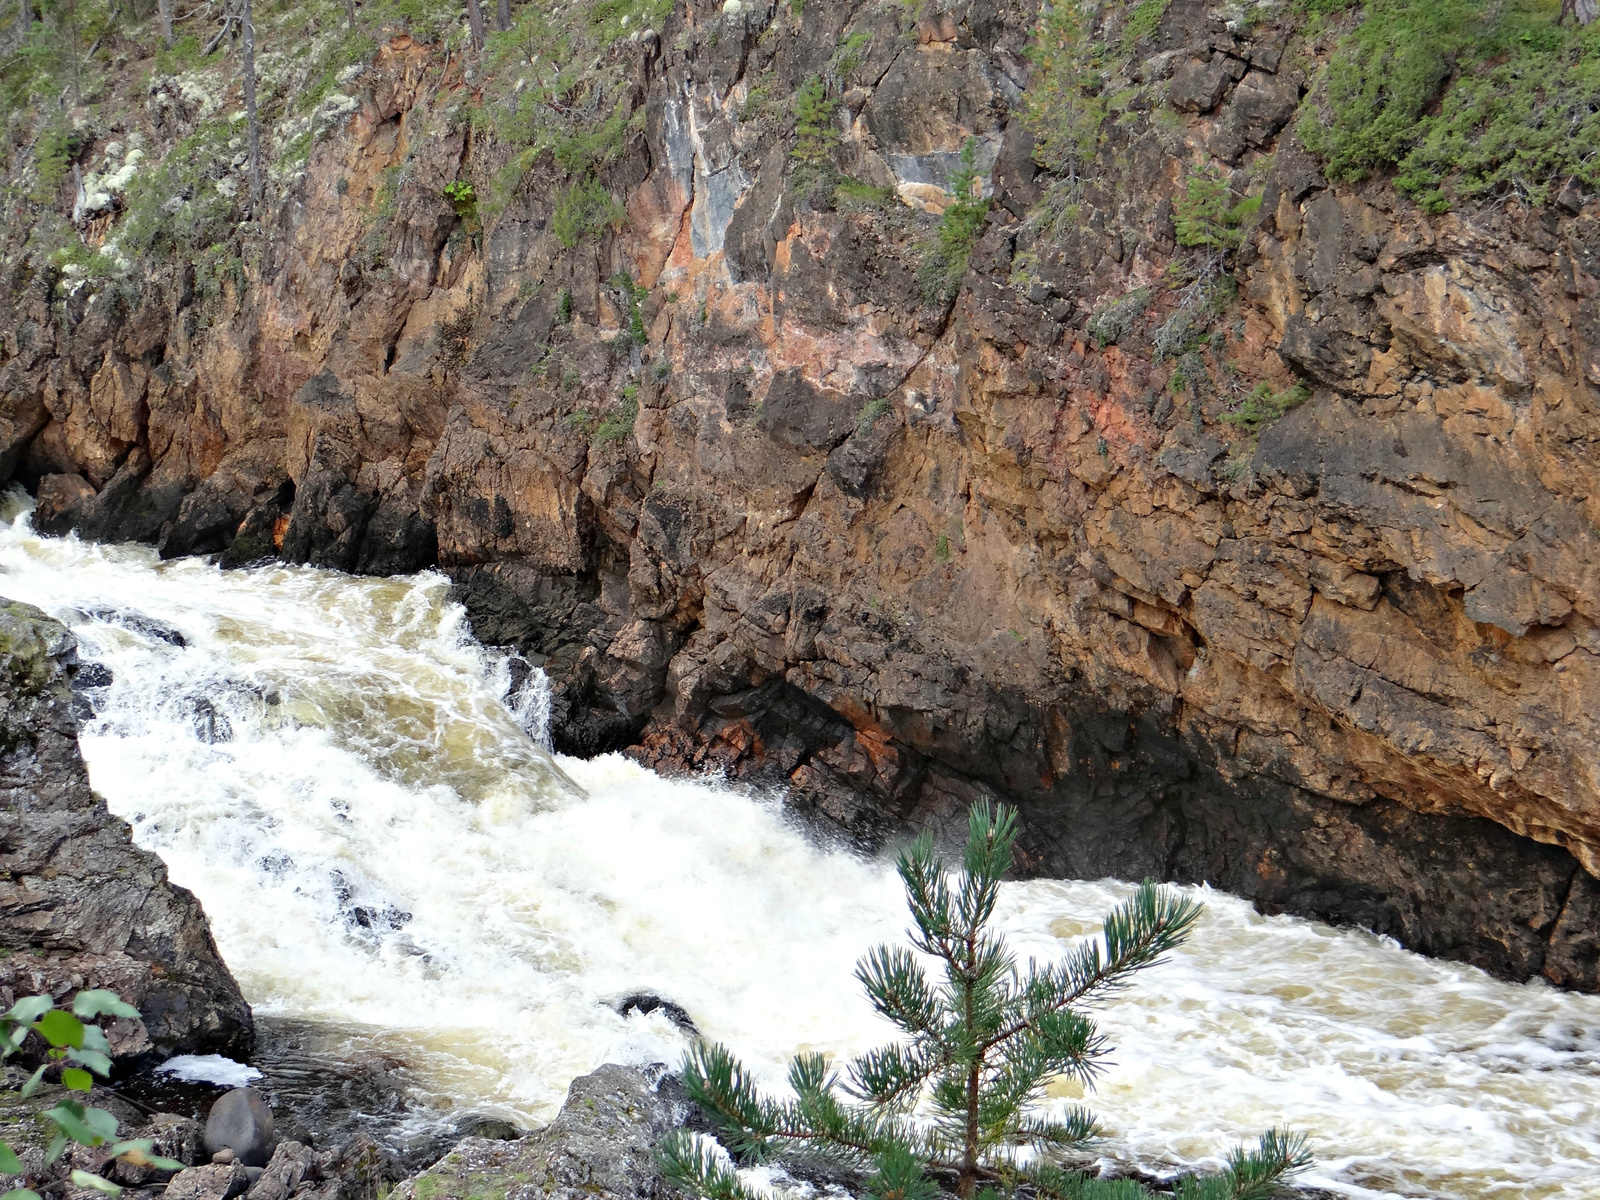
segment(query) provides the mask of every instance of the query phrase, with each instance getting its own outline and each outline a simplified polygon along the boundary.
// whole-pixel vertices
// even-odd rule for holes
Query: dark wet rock
[[[232,1089],[218,1099],[212,1108],[206,1122],[204,1140],[205,1148],[214,1155],[224,1150],[231,1151],[237,1160],[245,1166],[266,1166],[271,1158],[275,1144],[275,1131],[272,1111],[263,1097],[251,1087]]]
[[[209,697],[198,697],[193,700],[190,717],[196,739],[205,744],[215,744],[231,741],[233,737],[233,726],[227,715]]]
[[[330,880],[341,917],[348,928],[381,933],[398,931],[411,922],[413,914],[390,903],[361,897],[359,885],[343,872],[334,871]]]
[[[510,1141],[519,1139],[527,1134],[527,1130],[508,1120],[491,1114],[473,1113],[459,1119],[452,1125],[452,1132],[457,1139],[470,1138],[488,1140]]]
[[[71,683],[73,716],[76,723],[80,726],[96,717],[107,690],[113,681],[112,671],[101,663],[88,662],[80,665]]]
[[[75,639],[64,627],[30,606],[0,601],[0,870],[0,938],[12,952],[0,960],[0,1003],[48,991],[63,999],[82,987],[113,988],[141,1010],[142,1020],[114,1022],[108,1032],[117,1058],[126,1062],[183,1052],[245,1055],[253,1042],[251,1013],[216,948],[200,905],[188,891],[170,884],[160,858],[133,845],[128,825],[108,814],[103,800],[91,790],[78,746],[70,683],[77,668]]]
[[[114,681],[114,675],[110,667],[98,662],[85,662],[80,665],[72,681],[72,690],[79,691],[93,689],[101,689],[111,686]]]
[[[288,1200],[305,1181],[315,1179],[319,1170],[318,1155],[308,1147],[297,1141],[283,1141],[276,1147],[269,1162],[259,1177],[252,1182],[248,1192],[248,1200]]]
[[[85,610],[85,615],[93,619],[121,627],[144,637],[180,648],[186,648],[189,642],[182,632],[171,625],[130,609],[100,607]]]
[[[617,1002],[616,1011],[624,1017],[634,1012],[645,1014],[659,1011],[678,1028],[695,1037],[700,1037],[700,1031],[686,1009],[671,1000],[649,993],[634,993]]]

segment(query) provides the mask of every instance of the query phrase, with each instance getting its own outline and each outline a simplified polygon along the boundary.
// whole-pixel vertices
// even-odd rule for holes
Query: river
[[[604,1062],[680,1061],[686,1038],[661,1012],[620,1016],[612,1006],[635,991],[668,996],[775,1085],[796,1049],[857,1052],[888,1036],[850,976],[855,959],[875,941],[899,939],[906,911],[890,865],[818,846],[783,818],[780,801],[708,780],[663,779],[614,754],[586,762],[553,756],[540,745],[540,676],[511,696],[506,662],[475,642],[442,574],[380,580],[278,565],[224,573],[202,559],[161,563],[151,549],[42,538],[30,530],[26,500],[13,493],[0,520],[0,594],[41,606],[77,631],[83,656],[113,674],[80,738],[95,787],[206,907],[220,948],[257,1013],[337,1030],[346,1043],[402,1061],[418,1112],[491,1111],[527,1123],[550,1118],[572,1078]],[[1256,913],[1241,899],[1199,888],[1207,912],[1190,944],[1097,1012],[1117,1051],[1090,1101],[1109,1134],[1103,1153],[1128,1162],[1207,1164],[1272,1123],[1307,1132],[1319,1162],[1305,1181],[1352,1196],[1572,1198],[1600,1196],[1600,998],[1496,981],[1474,968],[1427,960],[1367,933]],[[1129,890],[1118,882],[1034,881],[1006,885],[1001,919],[1020,956],[1055,956]]]

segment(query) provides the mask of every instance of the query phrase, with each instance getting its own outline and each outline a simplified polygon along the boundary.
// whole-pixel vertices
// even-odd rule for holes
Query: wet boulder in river
[[[274,1124],[271,1110],[261,1096],[252,1088],[236,1088],[226,1093],[213,1104],[205,1129],[204,1144],[207,1152],[213,1155],[230,1149],[238,1162],[248,1167],[265,1167],[271,1159],[275,1141]]]

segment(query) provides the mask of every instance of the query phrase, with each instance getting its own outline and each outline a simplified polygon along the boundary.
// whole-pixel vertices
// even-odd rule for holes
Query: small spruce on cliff
[[[1021,1194],[1047,1200],[1144,1200],[1151,1195],[1138,1181],[1094,1179],[1054,1161],[1061,1152],[1083,1149],[1098,1133],[1093,1116],[1080,1106],[1053,1120],[1037,1112],[1047,1084],[1059,1075],[1090,1085],[1110,1047],[1079,1006],[1115,991],[1186,939],[1202,906],[1148,883],[1104,919],[1102,940],[1090,940],[1056,963],[1019,966],[992,922],[1002,876],[1011,864],[1017,826],[1013,810],[973,807],[962,872],[952,880],[938,862],[926,834],[897,861],[914,923],[911,947],[942,964],[943,982],[931,982],[919,957],[904,948],[877,947],[859,962],[856,973],[875,1008],[908,1036],[854,1059],[841,1079],[818,1053],[796,1055],[787,1076],[795,1098],[779,1101],[760,1095],[743,1065],[721,1044],[702,1042],[690,1052],[683,1071],[687,1091],[718,1127],[721,1142],[743,1162],[803,1157],[870,1173],[869,1193],[879,1200],[934,1200],[944,1188],[984,1200]],[[1177,1180],[1175,1200],[1267,1200],[1284,1180],[1310,1163],[1302,1138],[1271,1129],[1253,1151],[1235,1150],[1222,1174]],[[680,1129],[663,1141],[658,1155],[668,1181],[707,1200],[760,1200],[706,1142]]]

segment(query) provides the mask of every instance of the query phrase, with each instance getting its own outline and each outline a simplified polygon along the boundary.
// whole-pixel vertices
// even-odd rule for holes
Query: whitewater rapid
[[[258,1014],[323,1023],[352,1045],[404,1061],[420,1109],[496,1111],[528,1123],[551,1117],[572,1078],[604,1062],[678,1062],[687,1042],[661,1011],[620,1017],[612,1006],[634,992],[668,996],[775,1085],[797,1049],[851,1054],[887,1037],[850,975],[855,959],[875,941],[899,939],[906,915],[890,866],[819,848],[783,820],[779,802],[706,780],[664,780],[613,754],[589,762],[553,757],[539,746],[540,681],[510,697],[507,663],[474,642],[441,574],[374,580],[281,565],[226,573],[199,559],[160,563],[149,548],[97,546],[32,534],[24,500],[12,497],[0,523],[0,595],[38,605],[75,629],[83,658],[112,672],[81,738],[95,788],[203,902],[222,952]],[[1237,898],[1198,888],[1208,908],[1192,943],[1098,1013],[1117,1053],[1090,1101],[1109,1133],[1106,1156],[1141,1163],[1209,1163],[1272,1123],[1308,1132],[1319,1163],[1305,1181],[1353,1196],[1590,1198],[1600,1195],[1600,998],[1496,981],[1472,968],[1425,960],[1370,934],[1259,914]],[[1114,882],[1031,882],[1006,885],[1002,920],[1020,956],[1051,957],[1097,929],[1097,917],[1129,889]]]

